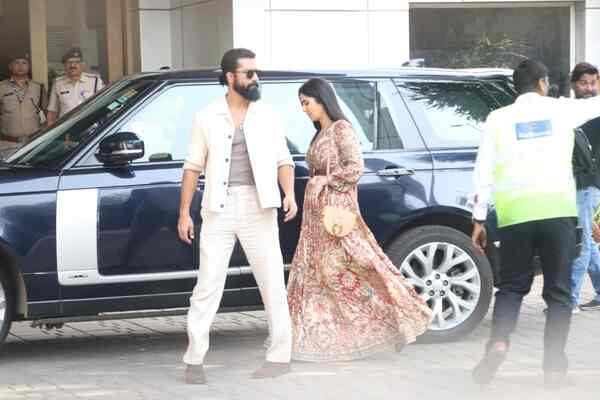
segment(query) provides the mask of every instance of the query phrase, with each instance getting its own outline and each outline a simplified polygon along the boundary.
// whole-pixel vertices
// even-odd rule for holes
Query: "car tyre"
[[[428,304],[434,313],[434,318],[428,331],[417,340],[423,343],[439,343],[455,341],[463,338],[477,327],[488,311],[493,291],[493,274],[488,258],[474,248],[469,237],[461,231],[443,226],[432,225],[412,229],[398,236],[386,249],[388,256],[404,276],[412,283],[419,294]]]
[[[9,331],[15,311],[15,301],[12,282],[7,271],[0,269],[0,347],[2,346]]]

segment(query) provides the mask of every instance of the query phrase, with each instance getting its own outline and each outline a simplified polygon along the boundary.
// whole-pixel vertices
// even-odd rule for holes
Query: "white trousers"
[[[264,209],[260,206],[255,186],[240,186],[229,188],[224,211],[219,213],[211,212],[203,207],[201,214],[203,219],[200,236],[200,265],[197,282],[190,299],[190,307],[187,318],[187,326],[189,346],[182,360],[187,364],[202,364],[209,345],[209,331],[222,297],[230,259],[237,237],[241,244],[250,264],[264,304],[269,327],[270,345],[267,350],[266,359],[271,362],[290,362],[292,337],[290,316],[284,279],[284,268],[278,233],[277,212],[275,208]]]

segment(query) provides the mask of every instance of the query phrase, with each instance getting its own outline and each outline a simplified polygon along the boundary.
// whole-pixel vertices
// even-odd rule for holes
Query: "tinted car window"
[[[93,137],[99,127],[133,103],[157,84],[153,81],[139,80],[134,82],[128,81],[121,81],[114,84],[69,114],[69,118],[61,118],[58,124],[43,131],[34,139],[7,159],[8,163],[46,167],[56,167],[65,160],[79,148]]]
[[[145,149],[145,156],[135,161],[137,162],[183,160],[187,153],[188,140],[194,114],[226,93],[221,85],[191,85],[189,86],[176,86],[168,88],[141,109],[121,127],[119,131],[135,132],[144,143]]]
[[[307,152],[311,141],[316,132],[312,122],[302,110],[298,97],[298,90],[304,82],[271,83],[267,82],[262,84],[262,99],[276,110],[281,119],[288,142],[288,146],[292,154],[303,154]],[[338,101],[343,112],[353,125],[361,143],[363,150],[373,150],[375,99],[375,84],[371,82],[355,81],[346,81],[342,82],[333,82],[332,85],[338,97]]]
[[[310,120],[302,110],[298,97],[298,91],[303,82],[290,82],[288,83],[263,83],[261,86],[261,96],[262,100],[274,109],[280,118],[287,139],[289,151],[293,154],[302,154],[306,153],[316,129]]]
[[[516,97],[516,93],[513,87],[509,82],[496,81],[489,81],[484,84],[485,87],[495,99],[499,102],[501,106],[505,106],[509,105],[513,103]]]
[[[221,96],[226,92],[221,85],[214,85],[189,85],[173,86],[164,90],[132,114],[116,131],[125,132],[133,132],[144,142],[145,154],[143,158],[137,159],[133,163],[174,161],[183,160],[187,153],[188,140],[194,114]],[[99,163],[94,154],[90,154],[82,165],[94,165]]]
[[[483,123],[491,111],[499,107],[498,103],[485,91],[479,82],[418,82],[396,81],[397,86],[405,99],[411,113],[419,125],[427,143],[431,147],[452,147],[475,146],[479,144]]]
[[[377,83],[377,97],[376,150],[421,149],[425,147],[420,135],[408,110],[398,91],[390,80],[382,80]]]
[[[338,97],[338,101],[343,112],[352,124],[359,138],[363,151],[375,150],[374,136],[376,101],[376,86],[374,82],[356,81],[350,82],[333,82],[334,89]]]

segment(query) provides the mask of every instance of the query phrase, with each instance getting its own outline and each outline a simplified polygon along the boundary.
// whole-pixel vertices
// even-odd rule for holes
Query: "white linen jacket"
[[[235,127],[225,96],[196,113],[191,127],[188,151],[183,168],[205,174],[205,189],[201,205],[214,213],[223,211],[227,194],[232,146]],[[279,117],[269,106],[259,101],[250,103],[243,125],[246,143],[261,208],[281,208],[281,197],[278,185],[278,168],[284,165],[295,165],[289,152]]]

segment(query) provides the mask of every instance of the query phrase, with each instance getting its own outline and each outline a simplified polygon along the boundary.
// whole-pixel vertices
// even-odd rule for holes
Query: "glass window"
[[[48,2],[46,18],[47,24],[48,72],[50,83],[56,77],[64,74],[64,66],[62,62],[62,58],[66,51],[76,46],[81,49],[85,68],[88,72],[100,75],[104,82],[108,81],[107,19],[104,1],[90,0],[52,0],[52,5]]]
[[[412,3],[409,12],[409,21],[410,59],[424,58],[426,67],[456,68],[493,67],[513,68],[522,60],[528,58],[540,60],[549,68],[550,82],[558,86],[561,95],[569,96],[569,74],[571,54],[571,40],[575,30],[571,22],[572,13],[570,4],[545,2],[543,7],[522,6],[534,3],[520,2],[509,3],[505,6],[485,7],[465,7],[455,2],[444,4],[450,7],[437,7],[420,3]]]
[[[288,146],[292,154],[305,154],[315,133],[315,129],[311,121],[302,110],[298,97],[298,91],[303,82],[273,83],[266,83],[262,84],[262,99],[276,110],[281,119],[288,142]],[[352,124],[364,150],[373,150],[375,97],[375,85],[371,82],[346,81],[331,83],[337,95],[340,106],[343,112]]]
[[[404,145],[397,128],[396,122],[393,116],[393,110],[390,110],[388,105],[389,101],[385,96],[378,92],[377,97],[377,111],[378,115],[377,124],[377,132],[376,149],[403,149]]]
[[[149,104],[145,105],[123,124],[117,131],[133,132],[144,142],[145,150],[145,156],[133,163],[163,161],[182,160],[186,157],[190,131],[195,113],[217,99],[225,93],[225,89],[219,85],[191,85],[187,86],[174,86],[167,89],[151,100]]]
[[[262,100],[274,109],[280,117],[284,132],[286,136],[289,150],[293,154],[303,154],[307,151],[311,141],[315,133],[315,128],[310,120],[302,110],[298,97],[298,91],[303,82],[275,83],[267,83],[261,84],[261,96]]]
[[[410,111],[421,128],[421,132],[430,147],[452,147],[475,146],[479,144],[482,129],[482,125],[490,112],[500,106],[485,91],[480,83],[474,82],[414,82],[398,81],[397,85],[406,101]]]
[[[353,125],[355,131],[359,138],[361,145],[363,151],[368,151],[375,150],[374,142],[375,112],[376,106],[376,86],[373,82],[355,81],[348,82],[333,82],[334,89],[338,97],[338,101],[343,112]]]
[[[377,121],[376,128],[377,132],[376,139],[376,150],[382,150],[421,149],[425,147],[420,135],[412,118],[399,92],[393,84],[392,80],[383,80],[377,82]]]
[[[141,80],[131,81],[123,80],[115,83],[81,105],[59,120],[57,124],[40,132],[35,138],[5,160],[12,164],[45,167],[56,167],[68,158],[78,149],[93,138],[100,127],[134,103],[155,85],[154,81]]]
[[[491,94],[500,104],[502,106],[506,106],[512,104],[517,96],[516,92],[512,84],[507,81],[491,81],[484,83],[485,87]]]

